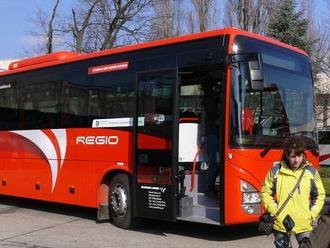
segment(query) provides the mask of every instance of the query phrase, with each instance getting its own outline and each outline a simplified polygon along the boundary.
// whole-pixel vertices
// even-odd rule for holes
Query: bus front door
[[[176,212],[178,202],[176,198],[175,171],[175,161],[173,158],[177,156],[175,147],[177,143],[173,137],[175,137],[176,95],[177,69],[168,70],[145,72],[137,74],[137,108],[135,122],[135,141],[134,184],[133,190],[134,194],[134,212],[135,216],[140,217],[172,221],[176,220]]]

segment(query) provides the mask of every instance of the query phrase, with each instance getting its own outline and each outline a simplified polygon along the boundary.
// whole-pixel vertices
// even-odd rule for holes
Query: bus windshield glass
[[[314,92],[309,59],[304,55],[264,42],[252,39],[242,36],[238,36],[235,41],[234,49],[237,54],[260,53],[262,58],[262,62],[261,67],[263,72],[264,82],[264,86],[259,89],[251,89],[248,75],[249,70],[247,61],[241,61],[232,64],[231,125],[231,145],[234,147],[258,147],[262,148],[273,147],[282,147],[284,138],[290,135],[302,135],[306,137],[309,148],[315,148],[316,138],[314,112]]]

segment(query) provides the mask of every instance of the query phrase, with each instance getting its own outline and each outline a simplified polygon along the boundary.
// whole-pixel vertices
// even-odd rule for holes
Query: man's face
[[[304,158],[304,154],[302,153],[298,155],[294,153],[296,152],[291,152],[288,157],[288,158],[290,165],[293,169],[297,169],[300,165],[302,162]]]

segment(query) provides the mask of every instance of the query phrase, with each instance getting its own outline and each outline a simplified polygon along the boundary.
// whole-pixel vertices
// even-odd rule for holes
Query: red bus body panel
[[[48,143],[34,142],[23,136],[25,131],[0,132],[0,143],[1,149],[0,154],[1,180],[6,180],[6,186],[0,185],[0,193],[5,194],[29,198],[73,204],[92,207],[97,207],[97,191],[103,176],[109,171],[118,169],[132,174],[131,144],[132,134],[127,131],[123,131],[107,129],[95,129],[83,128],[81,129],[63,129],[66,135],[65,143],[59,145],[59,140],[64,140],[55,137],[52,130],[29,130],[31,136],[37,137],[41,134]],[[118,143],[114,144],[104,144],[104,137],[118,137]],[[85,143],[81,142],[77,142],[77,137],[84,137],[88,138]],[[101,144],[95,144],[95,137],[99,137],[98,142]],[[40,189],[36,190],[36,184],[40,184]],[[64,160],[61,159],[61,152],[64,153]],[[74,193],[70,192],[70,188],[74,189]],[[56,151],[51,154],[51,150]]]

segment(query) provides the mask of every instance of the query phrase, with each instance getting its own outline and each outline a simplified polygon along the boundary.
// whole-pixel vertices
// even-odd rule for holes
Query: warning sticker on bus
[[[104,65],[93,67],[88,68],[88,75],[90,75],[102,73],[111,72],[117,71],[124,70],[128,69],[128,66],[129,62],[127,61],[123,62]]]

